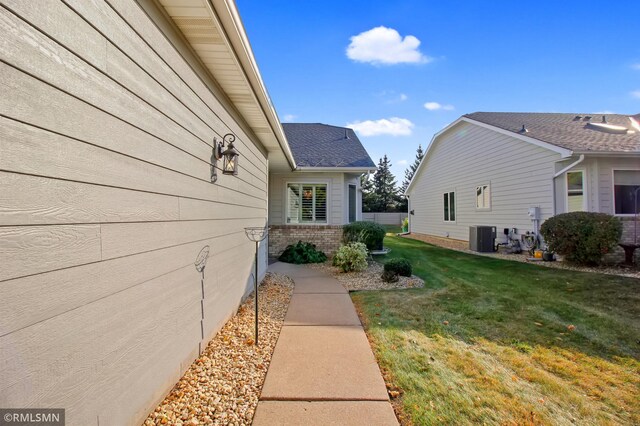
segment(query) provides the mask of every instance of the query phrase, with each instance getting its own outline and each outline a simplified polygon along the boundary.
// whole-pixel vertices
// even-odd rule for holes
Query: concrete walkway
[[[336,280],[325,273],[307,267],[282,263],[276,263],[269,266],[269,271],[287,275],[295,281],[295,288],[279,339],[276,345],[253,422],[256,426],[267,425],[398,425],[397,421],[387,395],[385,384],[347,290]]]

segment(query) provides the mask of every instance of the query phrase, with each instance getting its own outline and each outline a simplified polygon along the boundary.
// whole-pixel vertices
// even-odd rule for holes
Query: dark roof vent
[[[522,133],[527,133],[529,132],[525,125],[523,123],[522,127],[519,132]]]
[[[579,121],[583,118],[579,115],[578,115],[574,117],[573,121]]]
[[[592,117],[590,116],[585,116],[583,119],[583,121],[587,121],[591,120]]]
[[[350,138],[348,134],[348,130],[346,127],[344,130],[344,139],[350,139]]]
[[[604,114],[602,117],[602,123],[607,123],[606,117]]]

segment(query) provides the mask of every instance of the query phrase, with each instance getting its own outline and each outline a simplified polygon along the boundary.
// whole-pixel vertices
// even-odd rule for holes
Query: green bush
[[[587,212],[573,212],[554,216],[544,222],[541,227],[541,233],[550,251],[563,255],[567,261],[578,264],[592,265],[600,262],[603,255],[609,253],[616,245],[621,237],[622,225],[618,219],[608,214]]]
[[[407,232],[408,230],[409,221],[408,217],[405,217],[402,222],[402,230],[403,232]]]
[[[327,261],[327,256],[321,251],[316,249],[316,245],[306,242],[298,241],[296,244],[287,246],[283,253],[280,255],[279,260],[286,263],[300,264],[317,263],[321,263]]]
[[[385,282],[391,283],[399,281],[399,277],[397,272],[391,271],[384,270],[381,276],[381,279]]]
[[[378,224],[373,222],[357,221],[343,226],[343,239],[346,244],[353,242],[359,242],[364,243],[369,251],[378,250],[383,250],[383,242],[386,232],[385,228]]]
[[[367,248],[363,243],[357,242],[352,242],[348,244],[341,246],[333,257],[333,265],[339,267],[343,272],[358,271],[366,269],[368,265],[367,260]]]
[[[394,272],[401,276],[410,277],[412,274],[412,267],[409,261],[405,259],[399,258],[391,259],[384,264],[384,271],[389,271]]]

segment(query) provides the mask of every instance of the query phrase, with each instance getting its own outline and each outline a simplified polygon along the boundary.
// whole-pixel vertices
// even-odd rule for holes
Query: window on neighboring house
[[[448,192],[443,194],[444,222],[453,222],[456,220],[455,215],[455,192]]]
[[[490,185],[481,185],[476,187],[476,209],[489,209],[491,201],[490,200]]]
[[[585,210],[584,181],[584,175],[582,171],[576,171],[572,172],[567,172],[567,212],[583,211]]]
[[[295,224],[300,223],[327,223],[327,184],[287,184],[287,223]]]
[[[636,196],[640,197],[640,174],[640,170],[614,170],[614,187],[615,215],[631,214],[635,214]],[[638,199],[638,210],[640,210],[640,199]]]

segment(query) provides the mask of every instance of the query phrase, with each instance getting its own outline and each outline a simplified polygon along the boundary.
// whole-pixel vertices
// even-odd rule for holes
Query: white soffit
[[[263,145],[269,151],[272,167],[286,165],[288,159],[290,164],[294,164],[293,159],[277,115],[271,103],[261,78],[232,0],[158,0],[167,13],[172,19],[196,53]],[[237,49],[241,50],[236,54]]]

